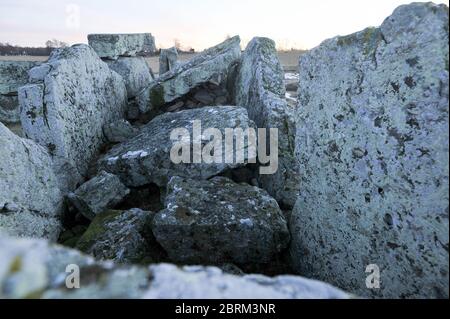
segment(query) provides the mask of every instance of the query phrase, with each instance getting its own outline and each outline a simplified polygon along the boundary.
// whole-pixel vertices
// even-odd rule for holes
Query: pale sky
[[[87,33],[131,33],[150,32],[155,36],[157,47],[173,47],[174,39],[178,39],[184,47],[192,47],[199,50],[212,46],[224,40],[226,36],[239,34],[245,44],[254,36],[265,36],[274,39],[280,49],[301,48],[308,49],[316,46],[325,39],[339,35],[346,35],[363,29],[369,26],[378,26],[397,6],[412,2],[401,0],[146,0],[0,0],[0,42],[22,45],[43,46],[46,40],[55,38],[71,44],[87,42]],[[444,3],[448,5],[449,1],[438,0],[434,3]]]

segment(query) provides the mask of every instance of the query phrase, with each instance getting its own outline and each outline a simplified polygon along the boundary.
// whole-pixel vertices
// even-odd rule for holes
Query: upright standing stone
[[[56,241],[61,229],[59,218],[61,211],[62,195],[58,186],[57,179],[52,170],[52,161],[45,149],[32,141],[18,137],[2,124],[0,122],[0,233],[5,233],[12,236],[41,237]]]
[[[171,47],[173,48],[165,49],[161,49],[159,60],[159,74],[161,75],[173,69],[176,65],[178,58],[178,53],[176,47]]]
[[[383,23],[380,28],[371,28],[348,36],[334,38],[326,41],[300,58],[300,85],[296,144],[301,173],[300,196],[292,215],[291,226],[293,241],[291,251],[294,264],[301,273],[307,276],[321,279],[363,296],[407,298],[449,297],[449,226],[448,222],[449,190],[449,131],[448,6],[429,3],[415,3],[398,7]],[[378,268],[380,272],[380,289],[368,289],[377,285],[376,277]]]
[[[97,53],[102,58],[116,59],[122,56],[135,56],[139,53],[152,53],[156,50],[154,37],[149,33],[139,33],[135,34],[92,34],[88,35],[88,40],[89,44]]]
[[[235,104],[244,107],[248,110],[249,118],[254,121],[259,128],[274,129],[278,129],[278,141],[279,165],[276,173],[267,175],[260,175],[260,185],[286,207],[292,208],[298,195],[299,181],[297,161],[294,156],[295,122],[293,114],[285,99],[284,71],[278,58],[274,42],[267,38],[254,38],[248,45],[242,56],[242,60],[235,85]]]
[[[89,163],[99,152],[105,141],[103,130],[103,125],[123,118],[126,109],[127,95],[123,79],[102,62],[93,49],[86,45],[76,45],[72,47],[53,51],[47,63],[34,68],[30,72],[30,78],[31,84],[19,88],[19,99],[21,107],[21,120],[24,132],[27,136],[48,149],[54,159],[56,171],[64,185],[64,190],[73,189],[77,183],[81,181],[87,172]]]

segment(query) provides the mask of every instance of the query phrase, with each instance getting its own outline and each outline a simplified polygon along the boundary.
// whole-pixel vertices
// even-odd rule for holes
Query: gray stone
[[[17,96],[19,87],[26,84],[28,81],[28,71],[39,63],[38,62],[20,61],[0,61],[0,122],[5,123],[16,123],[20,122],[20,116],[18,98]]]
[[[219,265],[225,263],[234,263],[239,266],[249,264],[267,264],[279,253],[288,246],[290,237],[286,221],[276,201],[263,190],[244,184],[237,184],[225,177],[215,177],[207,181],[198,181],[173,177],[167,185],[167,194],[165,202],[165,209],[157,213],[153,221],[153,232],[157,240],[165,250],[172,261],[183,263]]]
[[[212,48],[208,49],[197,55],[187,62],[179,65],[172,70],[163,74],[145,89],[138,97],[139,107],[142,113],[158,111],[164,104],[169,103],[185,95],[195,88],[203,84],[211,83],[216,85],[220,85],[227,82],[230,67],[239,60],[240,54],[240,38],[236,36]]]
[[[121,183],[120,179],[116,176],[102,171],[96,176],[81,186],[73,193],[69,193],[68,197],[72,204],[87,218],[91,220],[94,219],[96,215],[108,209],[112,208],[123,200],[131,191]]]
[[[178,52],[176,48],[172,47],[173,48],[165,49],[161,49],[160,53],[159,62],[159,75],[161,75],[175,68],[177,64],[178,56]]]
[[[268,191],[278,202],[287,207],[293,207],[298,194],[299,185],[298,166],[294,155],[295,123],[293,113],[285,99],[284,74],[277,53],[274,42],[266,38],[254,38],[249,44],[243,54],[235,88],[235,105],[245,106],[248,111],[249,116],[259,128],[278,128],[278,139],[279,165],[276,173],[269,175],[260,175],[259,180],[260,186]]]
[[[156,264],[149,267],[117,265],[111,262],[98,261],[77,251],[50,244],[43,240],[16,239],[0,237],[0,298],[85,299],[121,299],[125,298],[170,299],[204,299],[211,298],[226,299],[247,298],[262,299],[300,299],[307,298],[324,299],[351,298],[348,294],[327,284],[295,276],[282,276],[271,278],[254,275],[250,275],[242,277],[224,274],[220,269],[212,267],[179,267],[168,264]],[[66,289],[67,265],[79,265],[81,283],[79,289]]]
[[[170,156],[171,150],[175,143],[181,144],[190,151],[192,161],[193,147],[193,120],[201,121],[202,130],[209,128],[218,128],[224,136],[225,128],[240,128],[244,130],[255,126],[248,118],[246,110],[242,108],[231,106],[207,107],[191,110],[187,110],[174,113],[167,113],[157,117],[140,129],[140,134],[126,142],[115,146],[99,160],[99,168],[119,176],[126,185],[135,187],[153,183],[164,187],[172,176],[178,176],[199,179],[207,179],[228,169],[243,166],[246,162],[256,161],[255,156],[248,156],[248,142],[244,146],[235,151],[244,151],[244,163],[227,163],[223,160],[219,163],[207,163],[203,161],[199,163],[181,163],[177,164],[172,161]],[[170,138],[172,131],[183,127],[188,130],[191,138],[173,142]],[[210,141],[209,137],[194,136],[197,142],[201,137],[204,145]],[[222,155],[225,153],[222,148]]]
[[[64,191],[71,190],[86,176],[89,163],[98,153],[103,146],[105,139],[103,132],[103,125],[123,118],[127,104],[127,94],[123,79],[116,73],[109,69],[106,63],[102,62],[93,49],[86,45],[76,45],[69,48],[54,50],[47,63],[39,66],[37,70],[31,69],[33,83],[19,88],[19,102],[21,106],[21,121],[25,135],[48,149],[55,163],[55,170],[61,181],[61,186]]]
[[[134,34],[92,34],[88,35],[88,40],[89,44],[101,58],[117,59],[119,57],[124,57],[135,56],[139,53],[152,53],[156,51],[155,42],[154,37],[149,33],[138,33]]]
[[[103,130],[105,136],[109,142],[114,143],[119,143],[124,142],[129,139],[137,135],[139,131],[139,129],[132,126],[128,121],[123,119],[104,125]]]
[[[348,36],[329,39],[300,58],[300,84],[296,143],[301,175],[301,193],[292,215],[290,228],[293,236],[291,251],[294,264],[300,273],[329,282],[347,290],[364,296],[394,298],[449,298],[449,275],[448,252],[449,230],[448,217],[449,137],[448,6],[429,3],[414,3],[398,7],[383,23],[380,28],[371,28]],[[376,264],[381,272],[381,289],[367,289],[365,269],[370,264]]]
[[[153,262],[152,257],[152,249],[151,242],[155,248],[156,244],[151,231],[151,223],[154,213],[137,209],[132,209],[127,211],[116,211],[112,210],[103,212],[97,215],[78,242],[76,248],[88,254],[93,255],[96,259],[107,260],[112,260],[118,263],[148,263]]]
[[[121,75],[125,82],[129,99],[136,97],[139,93],[143,89],[149,85],[153,80],[152,71],[143,57],[120,57],[116,60],[105,60],[111,69]]]
[[[0,122],[0,233],[5,233],[14,236],[37,237],[44,237],[55,241],[59,234],[61,226],[58,219],[61,212],[62,195],[59,188],[57,179],[52,170],[51,158],[44,148],[29,140],[23,139],[15,135]]]
[[[215,96],[207,91],[205,90],[200,90],[194,95],[194,99],[201,103],[205,105],[210,105],[214,104],[215,98]]]

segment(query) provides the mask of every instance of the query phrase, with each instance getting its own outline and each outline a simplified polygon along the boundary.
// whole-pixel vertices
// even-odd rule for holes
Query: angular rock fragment
[[[142,113],[158,111],[164,104],[169,103],[185,95],[195,88],[203,84],[211,83],[216,85],[220,85],[227,82],[230,69],[232,65],[238,61],[241,53],[240,46],[240,38],[236,36],[214,47],[204,51],[187,62],[179,65],[172,70],[160,76],[141,93],[138,98],[139,108]]]
[[[18,99],[18,88],[28,82],[28,71],[35,66],[39,64],[39,62],[20,61],[0,61],[0,122],[7,124],[20,122],[20,115]]]
[[[202,132],[208,128],[217,128],[224,138],[226,128],[234,129],[241,128],[244,132],[249,128],[254,128],[253,123],[249,120],[245,109],[232,106],[206,107],[198,109],[181,111],[176,113],[167,113],[157,117],[140,129],[139,135],[121,144],[116,145],[104,156],[99,160],[99,168],[117,175],[128,186],[135,187],[153,183],[161,187],[165,186],[170,177],[175,176],[203,179],[207,179],[228,169],[243,166],[249,162],[256,161],[255,155],[248,151],[249,145],[247,140],[241,145],[234,147],[234,154],[243,154],[243,162],[239,163],[235,160],[231,163],[225,163],[222,138],[218,139],[221,144],[222,155],[220,159],[212,163],[208,163],[202,160],[198,163],[194,162],[194,153],[200,156],[201,152],[193,148],[195,137],[196,145],[205,146],[213,139]],[[177,146],[189,155],[190,163],[182,162],[175,162],[171,160],[171,150]],[[180,130],[186,130],[187,136],[182,138],[175,133]],[[194,134],[193,130],[194,122],[200,124],[199,132]],[[171,133],[175,139],[171,141]]]
[[[176,64],[177,66],[178,54],[177,49],[174,47],[167,49],[161,49],[159,60],[159,75],[161,75],[175,68]]]
[[[208,264],[219,265],[225,263],[234,263],[239,266],[250,264],[267,264],[280,252],[288,246],[290,237],[286,221],[276,201],[263,190],[247,185],[237,184],[224,177],[216,177],[207,181],[198,181],[173,177],[167,185],[166,209],[156,214],[153,223],[153,232],[157,240],[168,254],[171,260],[182,263]]]
[[[351,298],[348,294],[327,284],[295,276],[282,276],[271,278],[254,275],[241,277],[224,274],[220,269],[212,267],[179,267],[168,264],[157,264],[149,267],[117,265],[111,262],[97,261],[74,250],[52,245],[43,240],[16,239],[0,237],[0,298],[88,299],[93,298],[122,299],[126,298],[169,299],[198,299],[215,298],[224,299],[247,298],[259,299],[296,299],[307,298],[324,299]],[[81,283],[79,289],[67,289],[66,282],[68,265],[75,265],[79,267]],[[74,271],[69,266],[69,271]]]
[[[121,57],[116,60],[105,60],[105,61],[111,69],[121,75],[125,82],[126,87],[129,100],[130,99],[136,97],[140,91],[149,85],[153,80],[153,76],[150,68],[143,57]]]
[[[130,190],[121,183],[120,179],[116,176],[102,171],[96,176],[81,186],[73,193],[69,193],[68,197],[72,204],[87,218],[91,220],[95,218],[95,216],[104,211],[113,207],[122,201],[125,196],[129,194]]]
[[[37,237],[43,237],[55,241],[59,234],[61,227],[59,216],[61,212],[62,195],[59,188],[57,179],[52,170],[52,160],[44,148],[29,140],[23,139],[15,135],[0,122],[0,233],[5,233],[12,236]]]
[[[107,140],[112,143],[119,143],[124,142],[130,139],[138,134],[139,130],[131,125],[128,121],[123,119],[104,125],[103,131]]]
[[[135,56],[139,53],[152,53],[156,50],[154,37],[149,33],[137,33],[135,34],[92,34],[88,35],[88,40],[89,44],[101,58],[117,59],[119,57],[124,57]]]
[[[21,120],[25,135],[48,149],[54,160],[56,173],[60,178],[64,191],[74,189],[87,173],[89,163],[98,153],[105,142],[103,131],[103,125],[124,118],[127,102],[127,94],[123,79],[106,65],[88,45],[77,45],[67,48],[53,51],[47,63],[41,65],[31,70],[30,75],[31,84],[19,88],[19,100],[21,107]]]
[[[137,209],[132,209],[127,211],[117,211],[111,210],[100,213],[94,219],[87,230],[79,240],[76,246],[76,248],[101,260],[112,260],[118,263],[150,263],[158,261],[154,259],[161,250],[158,246],[151,231],[151,223],[154,213]]]
[[[298,166],[294,155],[295,123],[293,113],[285,99],[284,73],[278,58],[274,42],[267,38],[254,38],[249,44],[243,54],[235,86],[235,103],[246,108],[250,117],[256,124],[258,128],[278,128],[278,141],[279,163],[276,174],[263,175],[259,177],[260,186],[265,189],[283,205],[289,208],[294,206],[298,194],[299,186]]]
[[[297,270],[303,274],[332,283],[363,296],[394,298],[449,298],[449,272],[448,257],[449,235],[448,212],[449,198],[448,143],[449,135],[448,6],[429,3],[414,3],[398,7],[378,28],[370,28],[348,36],[329,39],[300,58],[300,84],[296,143],[301,175],[301,193],[292,215],[290,228],[293,236],[291,254]],[[366,278],[375,270],[380,269],[381,281],[380,289],[367,289]]]

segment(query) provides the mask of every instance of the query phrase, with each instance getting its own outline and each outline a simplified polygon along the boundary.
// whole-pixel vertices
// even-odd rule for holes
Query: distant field
[[[298,61],[299,56],[301,55],[302,51],[289,51],[287,52],[279,52],[279,56],[282,64],[286,71],[293,71],[297,69]],[[0,56],[0,60],[15,61],[46,61],[48,57],[36,56]],[[159,72],[159,57],[151,57],[145,59],[149,65],[155,73]],[[193,54],[181,54],[179,58],[182,61],[187,61],[197,54]]]

